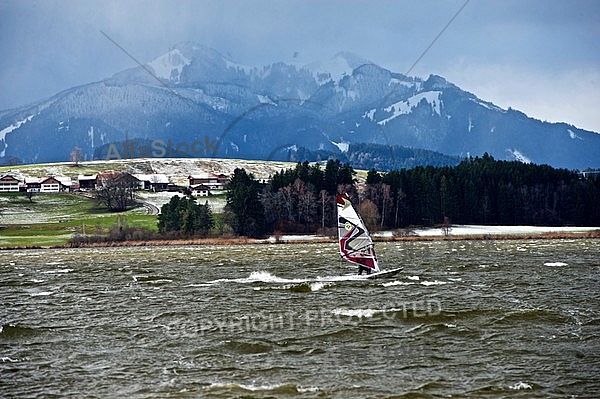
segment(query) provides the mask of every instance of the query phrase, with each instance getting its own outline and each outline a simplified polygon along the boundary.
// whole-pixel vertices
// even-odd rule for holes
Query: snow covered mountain
[[[16,109],[0,112],[0,163],[65,161],[74,147],[80,147],[85,159],[127,157],[209,156],[254,159],[286,159],[299,152],[324,157],[344,154],[351,144],[377,144],[389,149],[391,160],[400,146],[426,149],[461,157],[488,153],[498,159],[518,160],[574,169],[600,166],[600,134],[580,129],[565,123],[548,123],[533,119],[514,109],[506,110],[480,99],[438,76],[421,79],[392,72],[351,53],[339,53],[329,60],[304,66],[281,63],[260,67],[244,66],[212,49],[192,43],[182,43],[145,65],[120,72],[105,80],[65,90],[46,100]]]

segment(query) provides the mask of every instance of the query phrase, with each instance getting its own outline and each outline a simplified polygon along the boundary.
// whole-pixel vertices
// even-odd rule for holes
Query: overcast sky
[[[197,0],[116,1],[106,0],[0,0],[0,109],[10,108],[46,98],[64,89],[103,79],[137,64],[99,32],[104,32],[141,62],[149,62],[180,41],[193,41],[213,48],[243,64],[265,65],[275,62],[310,62],[329,58],[339,51],[351,51],[395,72],[406,73],[461,8],[467,0],[372,1],[352,0]],[[483,99],[505,108],[512,107],[542,120],[567,122],[600,133],[600,0],[470,0],[409,74],[426,78],[430,74],[438,74]]]

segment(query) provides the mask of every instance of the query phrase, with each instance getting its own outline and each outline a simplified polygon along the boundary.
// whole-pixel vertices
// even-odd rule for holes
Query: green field
[[[157,215],[147,215],[145,208],[141,207],[134,208],[124,212],[109,212],[99,207],[95,201],[80,195],[64,193],[58,194],[46,193],[33,195],[32,201],[27,199],[23,193],[2,193],[0,197],[0,248],[9,248],[51,246],[65,245],[74,234],[103,234],[118,223],[125,223],[130,227],[137,227],[146,228],[157,231]]]

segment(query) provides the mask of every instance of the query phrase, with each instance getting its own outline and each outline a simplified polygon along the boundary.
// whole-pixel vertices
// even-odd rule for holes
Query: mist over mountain
[[[459,88],[442,77],[433,75],[425,79],[410,77],[390,71],[351,53],[337,53],[332,59],[305,65],[279,63],[258,67],[244,66],[213,49],[187,42],[179,44],[146,65],[119,72],[107,79],[68,89],[42,101],[15,109],[0,112],[0,164],[66,161],[74,147],[80,147],[85,159],[104,158],[188,156],[288,160],[339,158],[367,167],[389,169],[415,164],[452,163],[463,157],[480,155],[486,152],[497,159],[518,160],[574,169],[600,166],[600,135],[565,123],[549,123],[530,118],[517,110],[501,108]],[[416,153],[423,161],[407,162]]]

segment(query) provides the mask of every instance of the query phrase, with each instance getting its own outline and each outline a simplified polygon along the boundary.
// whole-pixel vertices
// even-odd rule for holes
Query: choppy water
[[[383,266],[405,265],[405,271],[392,280],[370,282],[351,275],[355,270],[339,265],[335,244],[126,248],[12,251],[0,253],[0,397],[262,398],[267,397],[351,398],[355,397],[402,398],[441,397],[600,397],[600,260],[598,240],[400,243],[378,245]]]

